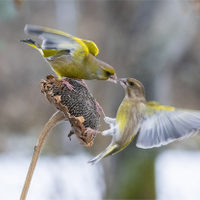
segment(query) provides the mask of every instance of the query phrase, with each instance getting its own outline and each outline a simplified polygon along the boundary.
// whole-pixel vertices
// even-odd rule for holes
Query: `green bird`
[[[145,149],[156,147],[160,147],[161,145],[165,145],[178,139],[182,139],[198,133],[200,128],[200,111],[181,109],[177,109],[173,107],[161,105],[154,101],[146,102],[145,93],[145,88],[141,82],[133,78],[127,78],[123,79],[119,79],[120,83],[125,89],[125,96],[121,104],[118,109],[117,113],[116,118],[112,118],[104,117],[105,122],[110,125],[110,129],[106,130],[101,133],[104,135],[112,135],[112,140],[110,145],[101,153],[89,162],[93,164],[98,162],[103,158],[117,153],[126,148],[138,133],[136,145],[137,147]]]
[[[38,50],[42,54],[43,58],[47,61],[53,70],[58,76],[61,80],[63,76],[64,77],[73,78],[82,82],[85,87],[88,88],[84,80],[91,80],[95,79],[100,80],[106,80],[117,83],[117,77],[114,68],[108,64],[100,60],[95,57],[99,52],[98,48],[95,43],[89,40],[81,39],[64,32],[50,28],[33,25],[26,25],[24,30],[26,34],[31,35],[35,35],[39,37],[42,41],[41,45],[37,43],[31,39],[21,40],[22,41]],[[63,83],[66,84],[69,89],[75,91],[73,86],[67,81],[63,80]],[[96,100],[96,105],[100,113],[101,111],[105,117],[105,115],[103,110],[100,106]]]
[[[39,51],[47,62],[48,62],[53,70],[60,78],[65,77],[79,79],[91,80],[95,79],[100,80],[107,80],[111,81],[116,82],[117,78],[114,68],[108,64],[100,60],[95,57],[99,52],[98,48],[95,43],[89,40],[81,39],[64,32],[50,28],[33,25],[26,25],[24,30],[26,34],[30,35],[30,34],[38,36],[42,41],[41,45],[30,39],[24,40],[20,40],[33,47]],[[67,82],[66,84],[72,89],[72,88]]]

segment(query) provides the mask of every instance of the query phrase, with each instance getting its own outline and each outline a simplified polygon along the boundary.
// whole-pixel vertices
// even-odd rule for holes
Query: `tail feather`
[[[93,159],[88,162],[89,163],[93,164],[92,165],[97,163],[98,162],[103,158],[107,156],[111,155],[117,152],[118,151],[117,148],[118,150],[118,145],[116,144],[112,145],[114,144],[110,144],[103,152],[98,155]]]
[[[39,50],[40,48],[41,50],[41,48],[40,44],[37,43],[31,39],[27,39],[25,40],[20,40],[20,42],[23,42]]]
[[[23,42],[32,47],[40,51],[40,52],[44,57],[44,53],[41,47],[41,45],[31,39],[28,39],[24,40],[20,40],[20,42]]]

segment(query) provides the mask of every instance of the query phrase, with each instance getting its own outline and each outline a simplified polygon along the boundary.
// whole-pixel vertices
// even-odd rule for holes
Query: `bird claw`
[[[98,133],[102,133],[100,131],[93,129],[89,127],[87,128],[86,129],[83,134],[84,134],[85,137],[88,137],[93,134]]]
[[[63,80],[63,84],[65,84],[66,85],[68,89],[72,91],[72,89],[75,93],[77,91],[75,90],[73,85],[72,85],[67,81]]]

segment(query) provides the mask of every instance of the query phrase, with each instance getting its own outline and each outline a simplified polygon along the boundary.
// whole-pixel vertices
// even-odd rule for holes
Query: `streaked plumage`
[[[115,74],[115,70],[108,64],[104,62],[99,60],[95,57],[99,52],[98,48],[95,43],[91,41],[78,38],[64,32],[44,27],[32,25],[26,25],[25,29],[25,33],[29,35],[30,34],[38,36],[42,41],[42,45],[41,45],[30,39],[28,40],[20,40],[23,42],[39,50],[44,58],[50,65],[55,72],[60,78],[65,77],[90,80],[94,79],[103,80],[108,80],[115,81],[117,78]]]
[[[129,145],[137,133],[139,134],[138,136],[136,146],[145,149],[149,148],[158,147],[162,145],[165,145],[177,139],[181,140],[182,139],[199,132],[200,126],[200,111],[191,110],[177,109],[173,107],[160,105],[156,102],[152,101],[150,102],[146,102],[145,95],[145,91],[144,87],[141,82],[135,79],[131,78],[125,79],[120,79],[120,83],[121,83],[125,90],[125,97],[122,102],[117,112],[116,118],[112,119],[107,117],[105,119],[106,123],[110,124],[110,129],[103,131],[103,135],[112,135],[112,140],[110,145],[101,153],[89,162],[93,164],[99,161],[106,156],[114,154],[122,150]]]

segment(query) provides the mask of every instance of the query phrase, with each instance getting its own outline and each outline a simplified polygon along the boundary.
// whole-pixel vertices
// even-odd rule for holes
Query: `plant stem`
[[[37,163],[37,161],[42,150],[42,148],[51,130],[57,125],[63,121],[67,119],[61,111],[57,111],[49,120],[45,126],[44,127],[38,139],[37,145],[34,148],[34,154],[33,152],[32,160],[29,167],[24,185],[21,195],[20,200],[25,200],[28,192],[31,181],[35,167]]]

